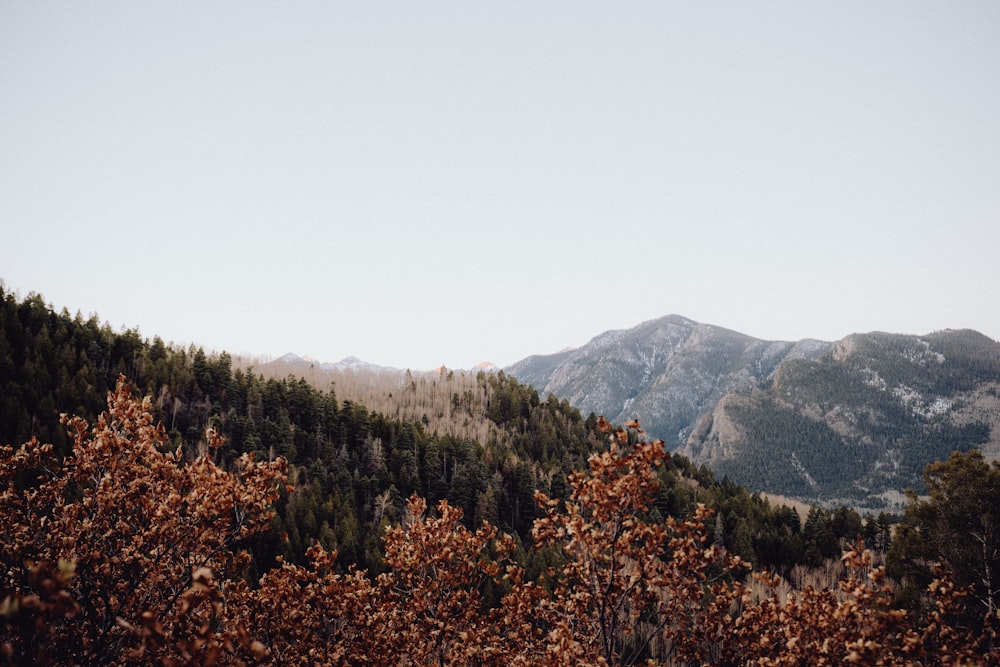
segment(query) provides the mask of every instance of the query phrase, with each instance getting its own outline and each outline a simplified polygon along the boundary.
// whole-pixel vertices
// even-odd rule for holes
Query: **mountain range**
[[[363,372],[381,375],[401,374],[405,371],[395,368],[366,362],[354,356],[348,356],[336,362],[323,362],[308,356],[303,357],[293,353],[288,353],[268,363],[286,368],[291,372],[296,370],[300,373],[310,369],[315,369],[325,372]]]
[[[972,330],[949,330],[921,336],[881,333],[854,334],[836,342],[807,339],[795,342],[761,340],[727,329],[671,315],[629,329],[604,332],[577,349],[526,358],[504,369],[518,380],[567,400],[585,414],[592,411],[618,423],[637,418],[651,436],[662,438],[669,447],[749,487],[830,506],[844,504],[870,510],[901,507],[905,488],[922,489],[920,476],[926,463],[947,457],[951,451],[979,448],[991,459],[1000,454],[1000,343]]]
[[[433,370],[423,371],[410,371],[389,366],[380,365],[364,361],[354,356],[348,356],[336,362],[323,362],[309,356],[302,356],[289,352],[275,359],[254,365],[259,370],[269,367],[283,369],[288,372],[305,372],[310,371],[328,373],[360,373],[381,376],[404,375],[408,372],[421,375],[428,374],[436,374],[448,369],[443,366]],[[482,371],[489,373],[500,369],[492,362],[482,362],[470,369],[462,369],[475,373]]]
[[[860,509],[900,508],[905,488],[922,492],[921,473],[929,462],[945,459],[954,451],[980,449],[989,461],[1000,458],[1000,343],[972,330],[944,330],[920,336],[876,332],[853,334],[838,341],[767,341],[672,314],[625,330],[604,332],[580,348],[529,357],[501,371],[488,365],[465,371],[399,371],[349,357],[331,365],[290,353],[276,360],[206,354],[202,348],[168,346],[158,337],[146,342],[135,329],[117,333],[96,319],[54,312],[38,294],[20,301],[0,286],[0,437],[19,443],[36,436],[63,454],[70,443],[57,415],[67,411],[93,418],[99,413],[105,392],[122,374],[150,393],[175,444],[198,443],[210,419],[218,415],[234,442],[268,451],[302,451],[302,463],[320,440],[302,440],[295,419],[316,426],[318,403],[302,398],[308,385],[324,393],[332,412],[356,406],[417,424],[435,437],[497,449],[490,456],[511,465],[527,458],[566,467],[586,456],[595,443],[577,437],[578,449],[567,453],[567,424],[596,424],[598,414],[620,424],[638,418],[650,436],[663,439],[670,450],[684,455],[683,468],[701,464],[753,490],[779,494],[830,507],[845,505]],[[248,414],[231,413],[227,395],[246,382],[264,383],[238,406]],[[287,415],[278,414],[285,397],[294,402]]]
[[[838,341],[769,341],[673,314],[626,329],[603,332],[579,348],[528,357],[502,370],[545,395],[565,399],[585,415],[592,412],[619,424],[637,418],[650,436],[663,439],[668,448],[754,489],[826,506],[848,505],[864,510],[898,510],[905,502],[905,489],[922,490],[921,474],[927,463],[947,457],[953,450],[981,449],[989,459],[1000,458],[1000,343],[972,330],[946,330],[921,336],[878,332],[852,334]],[[408,372],[365,362],[351,357],[332,364],[288,354],[270,363],[286,372],[336,372],[385,379]],[[470,371],[498,372],[493,364],[483,364]]]

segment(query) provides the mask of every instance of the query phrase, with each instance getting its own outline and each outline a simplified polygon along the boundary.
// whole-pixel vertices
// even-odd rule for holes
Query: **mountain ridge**
[[[326,372],[364,372],[391,375],[405,375],[406,372],[431,374],[438,373],[443,369],[464,372],[496,372],[500,367],[488,361],[481,362],[467,369],[450,369],[443,365],[436,368],[427,370],[405,369],[368,362],[353,355],[349,355],[336,362],[330,362],[322,361],[307,355],[301,356],[293,352],[289,352],[275,359],[261,363],[258,367],[271,365],[282,365],[292,370],[313,368]]]
[[[770,341],[670,314],[626,329],[603,332],[578,349],[528,357],[504,370],[540,392],[564,398],[583,412],[602,414],[616,423],[637,418],[651,436],[663,438],[669,448],[753,488],[827,505],[842,504],[874,509],[901,506],[903,489],[920,486],[923,466],[956,450],[982,449],[989,458],[1000,456],[1000,344],[979,332],[959,328],[918,335],[877,332],[851,334],[837,341]]]
[[[834,343],[809,339],[798,341],[764,341],[724,327],[700,323],[680,315],[672,314],[641,323],[630,329],[612,330],[599,334],[581,347],[549,355],[534,355],[507,367],[505,371],[534,386],[542,393],[552,393],[567,399],[584,413],[592,411],[619,422],[638,417],[652,434],[669,442],[682,441],[695,416],[717,402],[725,391],[740,386],[749,386],[753,379],[763,379],[786,356],[812,357],[828,350]],[[662,405],[667,398],[673,405]]]

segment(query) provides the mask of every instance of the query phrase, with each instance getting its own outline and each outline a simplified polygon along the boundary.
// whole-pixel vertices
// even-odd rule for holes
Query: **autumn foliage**
[[[73,439],[72,456],[57,462],[50,447],[33,440],[18,448],[0,447],[0,663],[13,664],[537,665],[700,664],[748,665],[921,664],[1000,664],[989,618],[975,627],[953,623],[963,595],[943,571],[926,592],[931,611],[923,616],[895,607],[892,586],[860,544],[844,556],[848,574],[837,587],[788,592],[777,577],[764,572],[748,577],[748,566],[707,536],[710,511],[701,506],[689,517],[662,516],[657,508],[657,471],[668,455],[659,441],[647,442],[636,423],[617,429],[599,421],[609,445],[590,457],[588,469],[569,475],[570,496],[564,501],[536,494],[543,515],[534,523],[532,548],[543,554],[548,567],[537,577],[527,577],[516,540],[486,522],[472,530],[463,523],[461,510],[443,501],[431,508],[419,497],[410,497],[401,523],[384,531],[386,571],[377,576],[337,565],[337,554],[312,545],[306,566],[282,562],[260,576],[253,576],[246,541],[268,528],[274,504],[287,483],[284,461],[258,462],[247,455],[225,470],[212,459],[219,438],[209,431],[204,455],[167,451],[162,427],[153,423],[148,400],[138,400],[121,380],[95,426],[76,418],[63,420]]]
[[[32,440],[15,452],[8,447],[0,449],[0,508],[6,535],[1,548],[4,629],[2,655],[19,663],[112,664],[131,660],[181,663],[210,658],[235,641],[249,645],[247,636],[229,636],[217,626],[223,610],[219,581],[236,576],[247,567],[249,556],[239,547],[249,536],[267,528],[272,506],[284,481],[284,462],[256,463],[248,456],[241,459],[231,474],[213,464],[210,449],[220,443],[209,433],[209,453],[185,462],[181,450],[169,454],[160,448],[165,439],[162,428],[152,422],[148,402],[135,399],[123,381],[109,397],[109,408],[92,428],[80,418],[63,419],[74,441],[73,454],[60,465],[51,456],[51,447]]]

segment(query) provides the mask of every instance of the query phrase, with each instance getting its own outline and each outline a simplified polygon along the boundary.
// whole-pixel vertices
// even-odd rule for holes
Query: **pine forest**
[[[636,421],[615,424],[498,371],[377,374],[347,371],[334,375],[175,345],[52,308],[37,293],[21,298],[0,288],[0,664],[15,665],[843,665],[1000,665],[1000,467],[974,450],[953,453],[923,470],[924,495],[911,494],[903,514],[860,514],[852,508],[791,507],[712,473],[646,435]]]

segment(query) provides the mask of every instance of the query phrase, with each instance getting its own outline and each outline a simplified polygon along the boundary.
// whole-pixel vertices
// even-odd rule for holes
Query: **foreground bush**
[[[163,428],[153,424],[148,401],[139,401],[122,380],[108,399],[108,410],[93,427],[76,418],[63,420],[73,438],[73,454],[60,464],[49,447],[33,440],[18,449],[0,448],[0,515],[4,536],[0,548],[0,659],[5,664],[66,664],[499,665],[723,664],[727,665],[952,664],[1000,664],[991,630],[996,618],[974,625],[958,623],[964,595],[943,572],[927,589],[932,611],[919,618],[893,606],[892,588],[860,546],[844,556],[849,574],[838,588],[779,594],[778,579],[762,572],[755,587],[743,581],[746,565],[707,539],[705,508],[685,519],[659,516],[653,504],[658,490],[656,471],[667,457],[661,442],[645,442],[636,423],[626,430],[598,422],[610,441],[607,450],[591,455],[588,470],[569,475],[570,497],[564,502],[536,495],[544,516],[536,521],[532,537],[549,565],[537,581],[529,581],[515,558],[517,543],[486,522],[474,531],[462,524],[461,510],[441,501],[432,512],[419,497],[410,498],[402,523],[384,533],[386,572],[374,578],[353,569],[338,571],[335,554],[313,545],[306,566],[284,563],[251,582],[246,540],[268,528],[272,507],[287,479],[283,460],[260,464],[247,455],[226,471],[211,458],[220,440],[209,432],[206,453],[190,459],[164,451]]]

